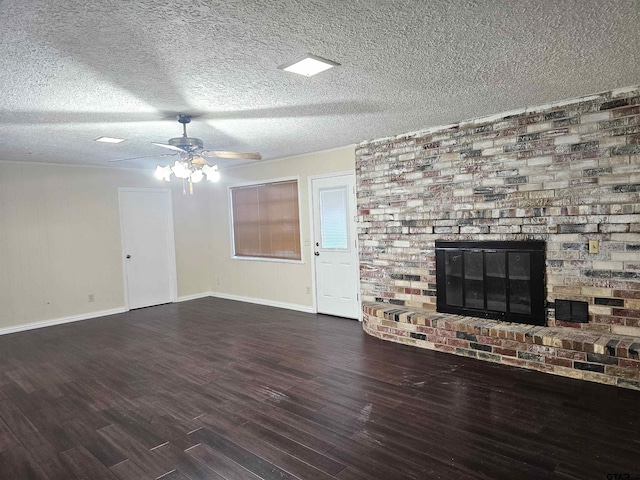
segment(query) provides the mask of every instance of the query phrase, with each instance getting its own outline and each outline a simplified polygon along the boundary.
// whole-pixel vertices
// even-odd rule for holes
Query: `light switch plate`
[[[599,241],[597,240],[589,240],[589,248],[588,250],[590,254],[598,254],[599,252]]]

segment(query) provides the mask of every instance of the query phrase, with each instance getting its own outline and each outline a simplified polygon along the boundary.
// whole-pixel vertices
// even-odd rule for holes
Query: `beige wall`
[[[262,300],[272,304],[284,304],[294,307],[313,307],[312,294],[306,292],[312,285],[312,269],[311,262],[312,252],[309,245],[310,232],[308,177],[333,172],[350,171],[355,173],[355,161],[354,146],[338,149],[262,163],[254,163],[224,170],[222,174],[223,178],[213,192],[213,281],[212,290],[217,294],[247,299]],[[287,263],[232,259],[228,189],[230,185],[249,182],[261,182],[286,177],[298,177],[300,195],[302,251],[302,263]]]
[[[118,198],[118,187],[167,188],[168,184],[160,184],[150,173],[133,170],[27,164],[0,163],[0,329],[15,326],[124,307],[123,275]],[[211,214],[205,188],[201,195],[182,197],[179,185],[172,183],[179,297],[210,291],[210,266],[212,260],[208,250],[210,230],[206,226]],[[95,294],[95,302],[88,303],[89,293]]]
[[[295,176],[299,177],[301,212],[301,236],[309,242],[309,221],[308,177],[330,172],[355,171],[354,147],[347,148],[227,169],[222,172],[223,180],[217,184],[202,183],[194,186],[195,195],[183,196],[179,182],[159,183],[149,171],[35,164],[0,163],[0,330],[40,322],[124,308],[124,291],[118,196],[118,187],[172,188],[178,287],[178,297],[214,292],[235,298],[258,299],[270,303],[312,307],[312,297],[306,290],[312,285],[311,254],[308,244],[303,245],[303,264],[287,264],[232,259],[227,185]],[[95,302],[88,302],[89,293],[95,294]]]

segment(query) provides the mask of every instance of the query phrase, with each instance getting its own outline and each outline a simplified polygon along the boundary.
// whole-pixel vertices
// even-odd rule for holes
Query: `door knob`
[[[130,259],[131,257],[131,255],[126,255],[126,259]]]
[[[320,253],[316,251],[315,253],[314,251],[314,255],[316,256],[319,256],[320,254]]]

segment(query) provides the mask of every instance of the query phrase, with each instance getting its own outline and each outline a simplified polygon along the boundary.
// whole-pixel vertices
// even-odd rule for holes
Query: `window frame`
[[[232,260],[269,262],[276,263],[305,264],[304,257],[302,227],[302,212],[301,191],[300,186],[301,184],[299,175],[298,176],[284,177],[270,179],[259,181],[253,181],[231,184],[227,186],[230,237],[231,243],[230,248]],[[256,187],[276,183],[291,182],[295,181],[297,186],[298,214],[298,223],[300,250],[300,259],[291,259],[272,257],[261,257],[240,255],[236,255],[235,248],[234,208],[233,207],[233,190],[238,188],[249,187]]]

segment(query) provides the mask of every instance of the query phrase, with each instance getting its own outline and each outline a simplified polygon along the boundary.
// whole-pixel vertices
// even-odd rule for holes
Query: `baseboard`
[[[201,293],[183,296],[178,297],[177,301],[180,302],[189,301],[212,296],[212,292],[203,292]]]
[[[118,308],[107,310],[97,311],[76,315],[25,324],[2,328],[0,328],[0,335],[10,334],[35,329],[58,325],[96,318],[111,315],[122,313],[126,311],[124,307]]]
[[[298,311],[306,313],[316,313],[315,307],[275,301],[259,298],[249,297],[217,292],[210,292],[210,296],[225,299],[238,301],[286,309]]]
[[[69,323],[122,313],[127,312],[124,307],[93,312],[30,323],[2,328],[0,328],[0,335],[4,335],[41,328]],[[289,303],[223,293],[217,292],[204,292],[196,294],[178,297],[178,302],[182,302],[192,300],[209,297],[214,297],[280,308],[309,313],[316,313],[314,307]]]

